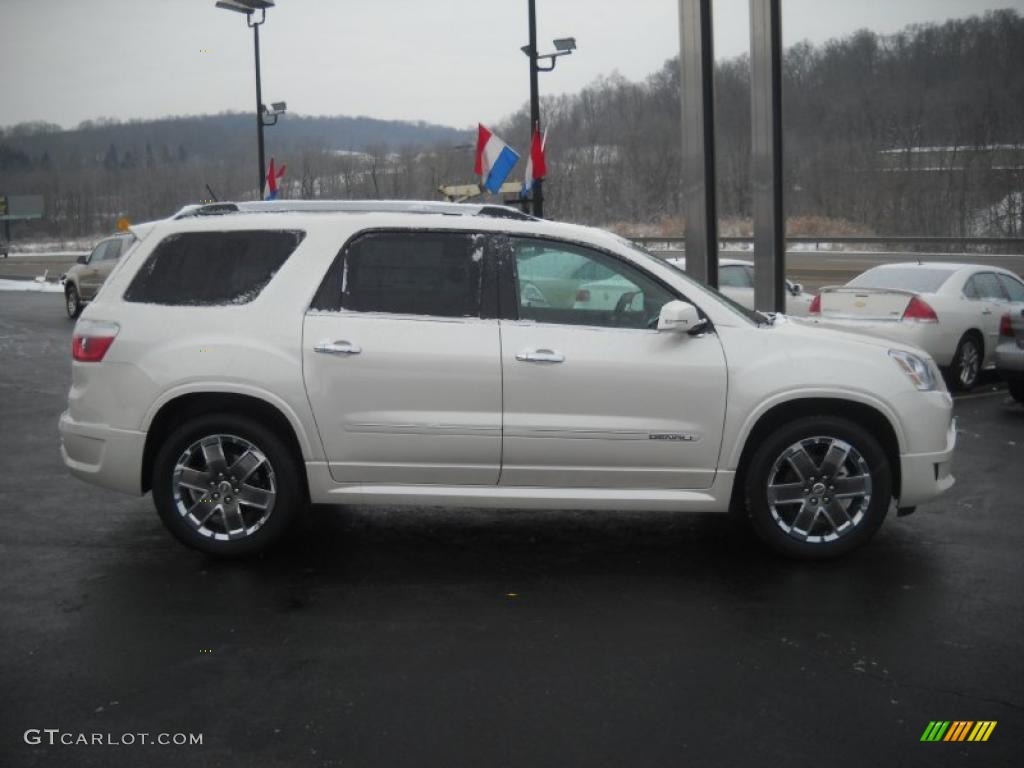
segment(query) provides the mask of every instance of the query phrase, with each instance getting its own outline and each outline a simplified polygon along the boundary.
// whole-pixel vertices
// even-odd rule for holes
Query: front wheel
[[[81,313],[83,308],[77,288],[72,284],[65,289],[66,309],[69,318],[76,319]]]
[[[249,555],[266,550],[282,537],[305,503],[300,476],[301,462],[278,435],[253,419],[244,416],[209,414],[187,422],[169,435],[160,448],[155,459],[152,480],[153,498],[161,519],[173,535],[186,545],[210,554],[225,556]]]
[[[891,503],[891,469],[884,450],[877,439],[862,427],[844,418],[823,415],[802,418],[779,428],[766,439],[753,455],[746,474],[746,495],[751,523],[758,536],[773,549],[783,554],[806,559],[823,559],[842,555],[866,543],[881,525]]]

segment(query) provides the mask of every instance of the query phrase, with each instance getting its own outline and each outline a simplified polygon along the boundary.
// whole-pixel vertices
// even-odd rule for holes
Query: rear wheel
[[[225,556],[247,555],[266,550],[282,537],[305,503],[299,474],[300,463],[279,436],[253,419],[243,416],[211,414],[188,421],[172,433],[161,446],[154,462],[152,485],[154,501],[161,519],[173,535],[186,545],[211,554]]]
[[[844,554],[866,543],[881,525],[891,501],[891,469],[885,453],[878,440],[857,424],[842,418],[823,415],[799,419],[778,429],[765,440],[753,455],[746,476],[746,489],[750,519],[755,532],[773,549],[785,555],[809,559],[824,559]]]
[[[965,334],[960,340],[950,368],[951,385],[955,390],[963,392],[969,391],[976,385],[980,375],[982,360],[982,352],[979,340],[972,334]]]
[[[78,291],[73,284],[69,284],[65,290],[65,301],[66,311],[70,319],[75,319],[80,315],[83,308]]]

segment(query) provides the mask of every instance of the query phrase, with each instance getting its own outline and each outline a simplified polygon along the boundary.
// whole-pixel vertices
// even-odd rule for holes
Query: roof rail
[[[236,213],[333,212],[363,213],[368,212],[419,213],[464,216],[480,216],[521,220],[536,220],[532,216],[510,206],[479,204],[451,203],[438,201],[368,200],[277,200],[265,201],[222,202],[210,204],[185,206],[172,217],[176,219],[197,216],[220,215]]]

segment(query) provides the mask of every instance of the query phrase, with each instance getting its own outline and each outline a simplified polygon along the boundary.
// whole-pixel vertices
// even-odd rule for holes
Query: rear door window
[[[995,274],[988,272],[975,274],[972,279],[979,297],[983,299],[1005,301],[1007,296]]]
[[[481,313],[484,271],[484,251],[488,236],[474,233],[417,231],[413,232],[376,232],[364,234],[346,245],[325,277],[311,306],[313,310],[368,312],[445,317],[479,317]]]
[[[248,303],[256,298],[303,239],[305,233],[297,231],[244,230],[238,231],[179,233],[168,236],[159,243],[137,272],[124,295],[125,301],[143,303],[204,306]]]
[[[1010,300],[1014,302],[1024,302],[1024,283],[1009,276],[1002,274],[998,274],[997,278],[1008,295]]]

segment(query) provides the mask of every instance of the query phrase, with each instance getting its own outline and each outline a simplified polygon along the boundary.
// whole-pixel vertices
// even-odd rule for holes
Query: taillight
[[[913,320],[921,322],[937,322],[938,318],[932,307],[916,296],[911,298],[902,316],[901,320]]]
[[[814,297],[809,306],[808,310],[809,314],[821,314],[821,295],[817,293]]]
[[[112,344],[119,330],[117,323],[86,320],[80,320],[76,326],[72,340],[72,352],[74,360],[80,362],[100,362]]]
[[[1004,337],[1013,338],[1015,335],[1011,320],[1011,317],[1009,313],[1004,313],[1001,318],[999,329],[999,336]]]
[[[576,302],[589,302],[591,299],[591,295],[589,289],[579,289],[576,295]]]

